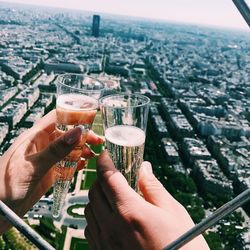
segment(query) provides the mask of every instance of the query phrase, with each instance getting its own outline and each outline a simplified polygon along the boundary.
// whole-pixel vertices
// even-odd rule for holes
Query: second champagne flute
[[[90,130],[96,114],[98,106],[98,99],[101,95],[104,88],[103,84],[95,79],[81,74],[66,74],[58,76],[56,83],[57,87],[57,93],[56,112],[57,116],[56,135],[59,136],[71,129],[77,126],[80,126],[82,130],[81,138],[78,144],[72,152],[55,166],[55,181],[53,195],[53,201],[52,214],[54,218],[59,217],[62,208],[78,163],[80,159],[83,147],[86,141],[88,132]]]
[[[149,107],[150,100],[148,97],[138,94],[114,94],[101,98],[100,103],[103,119],[105,135],[106,146],[114,163],[118,170],[120,170],[127,180],[130,186],[136,191],[138,191],[138,185],[137,181],[138,177],[138,170],[143,160],[144,147],[146,135],[146,131]]]

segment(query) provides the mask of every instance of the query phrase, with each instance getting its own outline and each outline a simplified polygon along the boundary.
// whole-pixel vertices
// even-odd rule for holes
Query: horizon
[[[148,0],[144,2],[144,9],[139,8],[141,4],[137,2],[133,4],[132,0],[120,1],[117,5],[117,1],[113,0],[109,0],[106,2],[113,3],[112,6],[108,5],[103,5],[100,0],[94,0],[90,3],[78,0],[71,0],[70,4],[68,3],[63,3],[59,0],[45,0],[41,2],[41,0],[31,1],[33,0],[5,0],[0,2],[8,4],[30,5],[36,7],[55,8],[69,10],[75,10],[122,16],[147,19],[152,20],[178,23],[190,25],[194,25],[217,28],[234,29],[244,31],[249,30],[249,28],[244,20],[231,0],[222,0],[218,3],[216,0],[212,0],[208,3],[204,3],[202,4],[200,0],[175,0],[175,4],[169,0],[154,0],[161,4],[154,5],[152,0]],[[246,0],[246,2],[250,7],[250,0]],[[132,9],[132,11],[130,7],[136,7]],[[73,6],[78,6],[77,8]]]

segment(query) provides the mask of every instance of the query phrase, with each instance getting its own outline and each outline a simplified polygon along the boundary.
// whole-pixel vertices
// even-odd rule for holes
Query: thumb
[[[41,166],[41,170],[46,171],[52,166],[56,163],[63,159],[66,156],[72,151],[79,141],[81,139],[82,131],[80,127],[77,127],[67,132],[63,135],[59,137],[54,141],[46,148],[37,154],[35,158],[36,163],[37,166]]]
[[[103,151],[99,156],[97,160],[97,174],[98,180],[106,198],[111,207],[114,211],[117,210],[124,205],[128,204],[128,202],[132,202],[132,198],[139,196],[134,191],[128,184],[125,178],[116,168],[107,151]]]
[[[152,204],[162,208],[165,209],[168,207],[171,202],[173,202],[174,198],[168,193],[161,183],[155,176],[153,173],[151,163],[146,161],[142,163],[139,173],[139,188],[144,197],[144,199]]]

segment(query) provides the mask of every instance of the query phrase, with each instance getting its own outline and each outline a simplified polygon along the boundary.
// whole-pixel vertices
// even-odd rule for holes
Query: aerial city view
[[[139,93],[151,98],[144,154],[144,159],[152,163],[154,173],[163,185],[187,210],[196,224],[234,197],[250,187],[250,30],[227,29],[123,16],[87,11],[7,3],[0,3],[0,152],[2,156],[19,135],[30,128],[42,117],[56,107],[56,80],[59,75],[65,73],[77,73],[96,78],[105,84],[105,95],[117,92]],[[87,168],[75,173],[63,206],[61,215],[57,218],[52,218],[53,187],[24,215],[23,220],[56,249],[63,250],[90,249],[84,235],[86,224],[84,209],[88,202],[88,191],[96,177],[96,156],[88,161]],[[249,202],[203,233],[210,249],[250,249],[250,204]],[[0,236],[0,250],[15,249],[37,249],[26,237],[13,227]],[[99,135],[103,135],[102,117],[98,110],[92,129]],[[91,148],[98,155],[103,148],[102,144]]]

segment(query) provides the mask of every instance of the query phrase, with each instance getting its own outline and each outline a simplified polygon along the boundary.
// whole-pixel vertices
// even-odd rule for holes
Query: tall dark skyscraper
[[[92,35],[95,37],[99,37],[99,32],[100,20],[100,16],[98,15],[93,15],[92,31]]]

